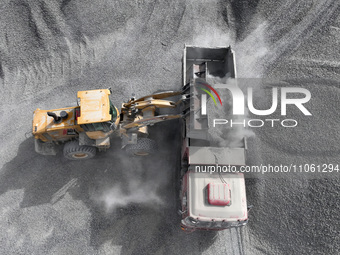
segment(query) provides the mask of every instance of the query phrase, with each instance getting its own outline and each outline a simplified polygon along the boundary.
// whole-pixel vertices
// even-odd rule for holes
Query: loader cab
[[[116,107],[112,104],[111,100],[109,100],[110,104],[110,107],[109,112],[111,116],[111,120],[106,122],[102,122],[85,124],[81,124],[80,126],[87,132],[100,131],[104,132],[108,132],[112,130],[113,129],[112,124],[116,122],[118,115],[118,111]]]
[[[100,138],[104,138],[102,137],[107,136],[102,133],[110,133],[114,128],[118,126],[119,120],[119,115],[118,110],[113,104],[109,98],[110,93],[111,94],[110,90],[106,89],[99,90],[79,91],[77,97],[80,108],[77,114],[77,123],[89,136],[89,132],[98,132],[94,134]],[[95,139],[95,137],[92,138]]]

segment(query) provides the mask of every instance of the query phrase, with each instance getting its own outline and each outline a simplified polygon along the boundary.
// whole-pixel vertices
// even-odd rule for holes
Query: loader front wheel
[[[138,138],[138,139],[136,144],[130,144],[126,145],[125,149],[128,154],[134,156],[147,156],[152,154],[156,151],[157,147],[157,145],[155,141],[151,139],[147,138]]]
[[[67,142],[64,146],[63,153],[65,158],[72,160],[79,160],[88,159],[94,157],[96,154],[96,148],[92,146],[81,145],[80,146],[78,141],[69,141],[71,142]]]

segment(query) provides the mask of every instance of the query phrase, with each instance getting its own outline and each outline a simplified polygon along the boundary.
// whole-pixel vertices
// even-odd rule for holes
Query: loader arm
[[[172,108],[176,107],[176,103],[172,102],[174,101],[156,99],[149,99],[149,100],[134,102],[133,106],[137,109],[143,110],[150,107],[163,108]]]
[[[158,109],[165,108],[176,108],[179,103],[164,99],[167,98],[182,95],[184,91],[166,91],[142,97],[136,100],[132,98],[126,103],[122,104],[121,112],[120,133],[122,140],[122,148],[126,148],[126,150],[133,150],[135,155],[144,155],[145,151],[141,152],[140,149],[145,149],[146,143],[150,147],[146,154],[148,154],[154,146],[153,145],[152,139],[146,138],[149,136],[148,127],[160,122],[169,120],[182,118],[183,114],[173,114],[159,115]]]
[[[184,116],[180,114],[176,114],[178,115],[161,115],[148,118],[144,118],[122,126],[121,128],[127,130],[133,131],[135,129],[139,129],[139,128],[151,125],[153,125],[156,123],[174,119],[178,119]]]
[[[151,100],[156,101],[163,101],[170,102],[172,101],[162,100],[162,99],[179,95],[183,93],[182,91],[164,91],[166,92],[161,92],[146,96],[140,98],[136,100],[132,99],[128,102],[129,103],[124,104],[124,107],[128,108],[136,104],[141,104],[141,102],[147,102]],[[173,106],[169,106],[167,107],[171,107]],[[173,107],[175,107],[174,105]]]

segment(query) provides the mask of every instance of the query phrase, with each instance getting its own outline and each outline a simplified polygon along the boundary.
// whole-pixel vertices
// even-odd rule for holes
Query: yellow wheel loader
[[[45,155],[56,155],[57,151],[57,145],[64,144],[63,153],[66,158],[73,160],[87,159],[95,156],[97,151],[107,150],[110,146],[110,135],[119,135],[122,139],[122,146],[129,154],[134,155],[143,156],[148,155],[155,151],[156,147],[156,142],[148,137],[148,126],[152,125],[158,122],[179,118],[183,115],[157,115],[158,108],[174,108],[178,103],[163,99],[170,97],[180,95],[181,91],[175,92],[171,91],[158,93],[137,99],[131,98],[127,103],[123,103],[120,112],[112,103],[109,97],[111,93],[111,89],[101,89],[97,90],[78,91],[77,98],[77,106],[50,110],[35,109],[33,116],[33,134],[35,138],[35,152]]]

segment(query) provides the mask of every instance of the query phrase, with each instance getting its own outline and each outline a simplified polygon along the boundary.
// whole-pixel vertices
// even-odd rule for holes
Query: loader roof
[[[79,124],[86,124],[110,121],[112,117],[109,112],[110,112],[110,104],[109,95],[112,93],[107,89],[102,89],[98,90],[78,91],[77,97],[80,102],[80,115],[77,120]]]

